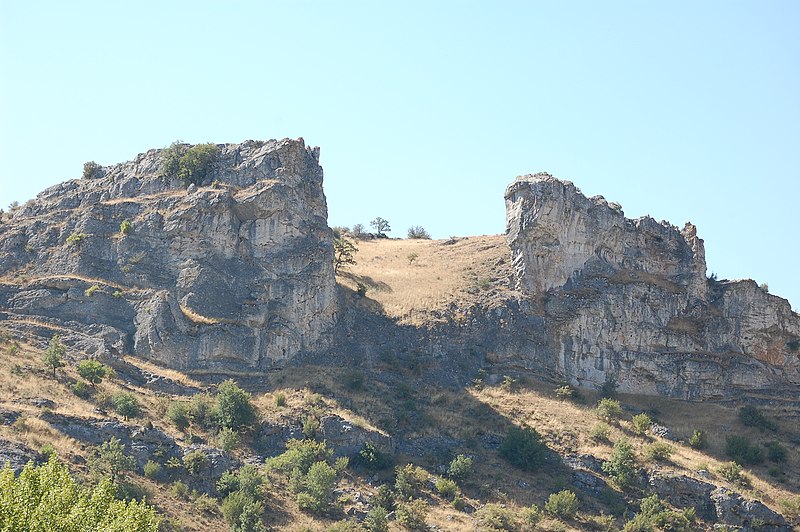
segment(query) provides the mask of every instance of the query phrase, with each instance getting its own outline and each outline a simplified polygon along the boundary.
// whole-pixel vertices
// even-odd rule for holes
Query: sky
[[[753,278],[800,309],[798,214],[800,199],[800,2],[771,0],[737,1],[444,1],[139,1],[135,2],[0,0],[0,207],[31,198],[46,187],[81,175],[83,162],[91,160],[107,165],[132,159],[139,153],[180,139],[191,143],[303,137],[308,145],[320,146],[331,226],[366,225],[378,215],[390,221],[392,237],[405,237],[409,226],[422,225],[436,238],[505,232],[504,190],[519,175],[544,171],[573,182],[589,196],[599,194],[622,205],[627,217],[651,216],[681,226],[689,220],[705,241],[708,269],[720,278]]]

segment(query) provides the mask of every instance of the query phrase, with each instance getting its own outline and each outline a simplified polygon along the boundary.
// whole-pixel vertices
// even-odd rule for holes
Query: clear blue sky
[[[600,194],[621,204],[629,217],[649,214],[681,226],[690,219],[705,239],[709,269],[723,278],[751,277],[800,306],[798,282],[800,183],[800,1],[611,2],[453,1],[110,2],[0,0],[0,206],[31,198],[48,185],[79,176],[85,161],[113,164],[177,139],[189,142],[223,142],[303,136],[308,144],[321,146],[331,225],[365,224],[378,215],[391,221],[392,236],[404,236],[409,225],[423,225],[436,237],[504,232],[504,188],[519,174],[545,171],[576,183],[588,195]]]

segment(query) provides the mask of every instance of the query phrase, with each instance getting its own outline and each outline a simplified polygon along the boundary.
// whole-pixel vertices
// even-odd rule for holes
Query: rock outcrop
[[[523,364],[546,364],[573,383],[598,387],[613,377],[622,391],[696,399],[740,397],[742,390],[777,397],[800,385],[800,317],[792,311],[788,301],[765,292],[752,281],[718,281],[707,278],[703,243],[692,223],[681,229],[645,216],[636,220],[626,219],[620,206],[599,196],[587,199],[573,184],[542,173],[519,177],[506,191],[508,243],[511,247],[517,287],[531,300],[530,313],[539,326],[521,357]]]
[[[262,371],[284,363],[298,353],[325,347],[336,313],[336,292],[332,261],[332,246],[318,148],[306,148],[303,139],[219,145],[214,165],[203,181],[188,187],[178,179],[162,176],[164,150],[149,150],[130,162],[103,168],[88,178],[69,181],[47,189],[0,225],[0,317],[8,330],[45,338],[58,333],[77,350],[96,355],[130,353],[185,371],[227,373]]]

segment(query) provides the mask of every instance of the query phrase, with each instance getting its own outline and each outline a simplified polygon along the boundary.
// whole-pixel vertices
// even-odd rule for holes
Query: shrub
[[[94,161],[90,161],[83,164],[83,172],[82,177],[85,179],[95,179],[103,177],[103,171],[102,166]]]
[[[240,439],[238,433],[232,429],[225,427],[217,433],[217,442],[220,448],[227,452],[232,451],[239,443]]]
[[[120,233],[124,236],[128,235],[133,229],[133,225],[131,221],[126,219],[121,222],[120,227]]]
[[[390,456],[376,448],[371,442],[364,442],[355,460],[355,465],[371,470],[381,470],[392,466],[392,460]]]
[[[645,458],[648,460],[661,462],[668,461],[673,451],[672,445],[662,442],[655,442],[645,447],[643,453]]]
[[[535,429],[527,428],[511,427],[508,432],[505,439],[499,448],[499,454],[515,466],[525,470],[532,470],[544,462],[547,446],[541,442],[541,438],[539,434]]]
[[[345,238],[335,238],[333,243],[334,251],[334,272],[338,272],[341,267],[345,265],[353,265],[357,264],[355,260],[355,255],[358,251],[358,249],[353,242]]]
[[[564,385],[555,389],[554,392],[557,399],[564,400],[568,400],[573,398],[576,394],[576,390],[572,386],[568,385]]]
[[[173,483],[171,487],[171,491],[173,495],[177,498],[185,500],[189,497],[189,489],[188,485],[183,482],[179,480]]]
[[[93,359],[85,359],[78,364],[77,369],[79,375],[94,387],[101,382],[106,375],[108,371],[104,365],[98,361]]]
[[[515,517],[512,511],[509,509],[494,503],[488,503],[476,512],[476,516],[480,525],[487,530],[498,531],[513,531],[518,529]]]
[[[615,374],[608,374],[604,382],[601,386],[599,391],[602,398],[611,398],[615,396],[617,391],[618,385]]]
[[[302,418],[301,423],[302,427],[302,431],[305,437],[309,439],[313,439],[320,427],[320,423],[319,419],[315,416],[311,415],[307,415]]]
[[[396,511],[396,519],[399,524],[410,530],[427,530],[426,521],[429,509],[427,502],[421,499],[416,499],[400,504]]]
[[[767,458],[771,461],[777,463],[781,463],[787,461],[787,452],[786,448],[776,441],[772,441],[764,444],[767,450]]]
[[[541,520],[543,516],[542,514],[542,510],[534,504],[528,507],[524,508],[521,512],[521,518],[525,525],[533,529]]]
[[[761,463],[764,459],[764,455],[763,451],[759,446],[751,444],[749,440],[742,436],[734,435],[726,438],[726,454],[733,460],[740,463],[749,465]]]
[[[435,483],[435,487],[438,493],[444,498],[451,501],[458,495],[460,491],[458,487],[454,481],[449,479],[437,479]]]
[[[645,413],[641,413],[632,417],[632,424],[633,430],[635,434],[641,436],[645,435],[647,431],[650,427],[652,425],[652,421],[649,416]]]
[[[694,529],[692,525],[695,519],[695,508],[689,508],[679,511],[665,509],[658,496],[654,494],[641,500],[640,505],[640,510],[632,520],[625,524],[622,532],[648,532],[654,530],[666,530],[678,532],[688,532]]]
[[[138,416],[140,412],[140,407],[138,399],[132,394],[128,392],[117,392],[112,396],[111,401],[114,410],[121,415],[127,420],[129,418]]]
[[[608,398],[599,399],[595,412],[597,417],[607,422],[618,419],[622,416],[622,409],[619,401]]]
[[[200,393],[192,396],[188,406],[188,411],[191,422],[201,427],[207,428],[215,424],[216,420],[216,411],[214,398],[207,393]]]
[[[418,225],[416,226],[411,226],[408,230],[407,235],[409,239],[431,239],[430,235],[424,227]]]
[[[411,264],[419,257],[418,253],[414,252],[407,254],[407,259],[410,265]]]
[[[355,238],[360,238],[364,236],[365,234],[365,229],[363,224],[358,223],[353,225],[351,234]]]
[[[591,430],[590,436],[594,441],[608,442],[611,428],[608,424],[604,423],[596,423]]]
[[[221,511],[226,521],[234,532],[259,532],[266,531],[266,527],[263,525],[262,518],[264,511],[263,503],[252,498],[240,491],[236,491],[226,496],[221,505]]]
[[[87,289],[86,289],[84,293],[86,297],[87,297],[91,298],[95,292],[96,292],[100,289],[99,285],[94,284]]]
[[[70,387],[71,392],[78,397],[82,398],[86,398],[90,395],[91,391],[84,381],[78,381],[73,384]]]
[[[707,440],[705,432],[698,430],[694,430],[688,441],[690,447],[698,450],[703,449],[707,447]]]
[[[143,471],[145,477],[152,479],[156,479],[159,475],[161,471],[162,466],[158,463],[151,460],[148,460],[144,466]]]
[[[363,524],[368,532],[388,532],[389,528],[388,521],[388,511],[384,508],[380,506],[377,506],[370,509],[367,513],[364,519]]]
[[[112,482],[116,481],[117,477],[124,471],[131,471],[135,466],[135,459],[125,453],[125,449],[118,438],[112,438],[96,448],[89,460],[90,467],[92,470],[105,476],[109,476]]]
[[[195,476],[199,474],[205,468],[207,461],[207,456],[202,450],[198,449],[186,453],[183,457],[183,464],[189,474]]]
[[[163,151],[162,173],[169,178],[177,177],[187,183],[198,185],[210,174],[217,155],[217,147],[210,143],[196,145],[190,148],[185,144],[177,141]]]
[[[602,468],[620,487],[624,488],[630,486],[635,480],[637,471],[636,462],[632,446],[628,440],[622,439],[615,443],[611,456],[607,461],[602,464]]]
[[[364,374],[358,371],[350,371],[345,376],[345,385],[348,390],[353,391],[360,391],[364,389],[365,379]]]
[[[66,354],[66,347],[62,344],[58,335],[54,335],[51,339],[48,347],[42,355],[42,360],[45,366],[52,369],[54,379],[56,376],[56,370],[64,366],[63,358]]]
[[[395,490],[401,497],[405,499],[418,496],[421,488],[428,476],[424,470],[412,464],[406,464],[396,468]]]
[[[255,421],[256,417],[256,412],[251,402],[251,394],[242,389],[230,378],[219,385],[216,401],[215,416],[218,423],[221,427],[225,427],[237,430],[247,427]]]
[[[189,410],[185,404],[177,401],[172,401],[168,407],[166,415],[168,420],[176,426],[179,430],[184,431],[188,428],[190,421],[189,414]]]
[[[235,491],[241,491],[249,497],[255,499],[260,498],[260,489],[263,483],[263,478],[261,474],[255,466],[249,464],[242,467],[235,472],[227,471],[221,476],[216,486],[220,495],[224,496]]]
[[[375,230],[379,238],[385,238],[387,232],[391,232],[390,226],[388,221],[380,217],[377,217],[369,223]]]
[[[88,234],[77,232],[72,232],[66,239],[66,243],[69,245],[76,245],[81,243],[84,239],[88,238]]]
[[[383,484],[378,488],[372,502],[377,506],[383,508],[389,512],[393,511],[396,507],[395,502],[395,496],[391,487],[387,484]]]
[[[313,464],[309,469],[302,484],[302,491],[298,493],[297,500],[299,506],[301,510],[307,510],[317,513],[323,512],[328,510],[333,495],[333,491],[336,485],[336,471],[326,462],[320,461]]]
[[[717,473],[724,479],[732,483],[744,486],[749,486],[750,482],[748,478],[743,473],[742,467],[734,461],[728,463],[721,466],[717,469]]]
[[[782,498],[778,500],[779,507],[780,507],[783,514],[788,517],[795,518],[800,517],[800,495],[796,496]]]
[[[773,431],[777,431],[778,427],[775,422],[765,417],[756,407],[749,405],[739,409],[738,414],[739,420],[745,425]]]
[[[275,406],[279,408],[286,406],[286,396],[283,392],[278,392],[275,396]]]
[[[557,517],[564,519],[572,519],[577,513],[579,503],[576,495],[572,491],[566,490],[559,491],[561,492],[551,494],[546,502],[544,507],[545,511]]]
[[[324,442],[317,442],[313,440],[301,440],[291,439],[286,444],[287,450],[282,454],[272,458],[267,459],[266,463],[268,468],[288,474],[297,469],[303,476],[315,462],[331,460],[332,452]]]
[[[448,469],[448,476],[452,479],[458,482],[464,482],[473,474],[473,459],[462,454],[458,454],[450,463]]]

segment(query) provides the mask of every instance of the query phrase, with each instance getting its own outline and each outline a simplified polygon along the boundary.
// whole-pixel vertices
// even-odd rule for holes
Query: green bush
[[[395,490],[400,497],[404,499],[418,496],[422,487],[428,476],[426,471],[412,464],[406,464],[396,468]]]
[[[314,438],[316,434],[320,427],[320,420],[316,416],[312,415],[305,415],[301,420],[302,431],[305,437],[309,439]]]
[[[387,484],[382,484],[377,490],[372,502],[377,506],[383,508],[389,512],[393,511],[396,507],[394,493],[391,487]]]
[[[695,430],[690,437],[688,443],[691,448],[699,450],[703,449],[707,447],[707,440],[705,432],[699,430]]]
[[[641,413],[632,417],[632,425],[633,431],[636,435],[643,436],[645,435],[652,424],[651,418],[645,413]]]
[[[231,528],[233,532],[267,532],[262,520],[264,512],[264,508],[263,503],[250,497],[241,491],[237,491],[226,496],[221,505],[223,516]]]
[[[52,369],[54,379],[56,376],[56,370],[64,366],[63,360],[66,354],[66,347],[61,343],[59,335],[56,335],[51,338],[48,348],[44,352],[42,356],[42,360],[46,367]]]
[[[355,459],[355,465],[362,467],[369,470],[381,470],[391,467],[393,460],[388,454],[382,452],[378,449],[370,442],[364,442]]]
[[[384,508],[380,506],[377,506],[370,509],[365,516],[363,523],[365,529],[369,532],[388,532],[389,528],[388,511]]]
[[[162,467],[160,464],[151,460],[148,460],[143,469],[144,476],[151,479],[156,479],[160,474]]]
[[[315,513],[322,513],[329,509],[334,489],[336,485],[336,471],[326,462],[320,461],[313,464],[309,469],[303,481],[301,490],[297,495],[297,503],[301,510],[306,510]]]
[[[275,403],[276,407],[282,407],[286,406],[286,397],[284,393],[280,392],[275,395]]]
[[[128,235],[133,229],[133,225],[131,221],[126,219],[121,222],[120,227],[120,233],[124,236]]]
[[[476,512],[477,519],[482,528],[491,531],[513,531],[518,530],[517,522],[514,513],[509,509],[494,503],[488,503]]]
[[[787,452],[786,448],[776,441],[772,441],[764,444],[764,445],[767,450],[767,458],[771,461],[777,463],[781,463],[787,461]]]
[[[641,500],[640,505],[640,510],[631,521],[625,524],[622,532],[648,532],[656,530],[660,530],[680,532],[688,532],[694,529],[693,524],[695,520],[695,508],[689,508],[679,511],[665,509],[657,495],[652,495]]]
[[[227,452],[231,451],[238,446],[240,439],[238,433],[232,429],[225,427],[217,433],[217,442],[220,448]]]
[[[138,400],[132,393],[121,391],[120,392],[114,393],[111,398],[111,403],[114,410],[126,419],[133,417],[137,417],[140,413],[140,405]]]
[[[220,384],[218,388],[218,393],[216,397],[215,417],[219,426],[239,430],[245,428],[255,422],[256,418],[256,412],[251,402],[251,394],[238,386],[234,380],[230,379]]]
[[[99,178],[103,176],[103,167],[94,161],[90,161],[85,163],[84,162],[82,177],[85,179],[95,179]]]
[[[88,238],[89,235],[85,233],[73,232],[66,239],[66,243],[69,245],[76,245],[81,243],[84,239]]]
[[[186,453],[183,457],[183,464],[189,474],[194,476],[199,475],[206,465],[208,460],[206,454],[200,448]]]
[[[411,226],[408,230],[407,235],[409,239],[431,239],[430,235],[427,230],[423,227],[419,225],[415,226]]]
[[[564,519],[571,519],[576,515],[579,505],[577,497],[572,491],[566,490],[559,491],[561,492],[551,494],[546,502],[544,507],[545,511],[554,516]]]
[[[210,143],[196,145],[192,147],[177,141],[163,151],[162,174],[170,178],[177,177],[187,183],[198,185],[210,174],[217,156],[217,147]]]
[[[88,461],[91,470],[96,473],[104,477],[110,477],[111,481],[115,482],[121,473],[127,471],[132,471],[135,466],[135,461],[133,457],[126,454],[124,445],[116,438],[112,437],[94,450]]]
[[[751,465],[760,463],[764,461],[764,452],[759,446],[751,444],[747,438],[737,435],[726,437],[726,454],[733,460],[739,463]]]
[[[187,429],[190,423],[189,410],[184,402],[172,401],[169,405],[166,415],[168,420],[176,426],[179,430],[184,431]]]
[[[732,483],[741,485],[746,487],[750,485],[750,479],[744,474],[741,466],[735,462],[731,461],[721,466],[717,469],[717,473],[724,479]]]
[[[602,468],[620,487],[624,488],[633,484],[636,480],[637,470],[635,457],[632,446],[628,440],[623,439],[616,442],[612,451],[611,458],[602,464]]]
[[[192,396],[188,406],[188,411],[190,419],[192,423],[204,428],[208,428],[212,426],[216,423],[216,411],[214,398],[207,393],[200,393]]]
[[[92,359],[85,359],[78,364],[77,369],[79,375],[94,387],[101,382],[107,374],[108,370],[103,364],[96,360]]]
[[[138,532],[158,532],[161,520],[152,508],[143,502],[118,500],[118,489],[109,478],[91,487],[77,483],[71,475],[67,466],[63,464],[53,455],[46,464],[36,466],[30,461],[17,477],[8,465],[0,471],[0,529],[12,531],[77,530],[134,530]]]
[[[90,396],[91,390],[84,381],[78,381],[73,384],[70,387],[71,392],[78,397],[82,398],[86,398]]]
[[[452,479],[458,482],[464,482],[473,474],[473,459],[462,454],[458,454],[450,463],[448,469],[448,476]]]
[[[595,412],[596,416],[601,419],[608,422],[614,420],[619,419],[623,414],[620,401],[608,398],[599,399]]]
[[[528,507],[523,508],[521,512],[521,519],[525,525],[526,525],[530,528],[534,528],[541,520],[543,516],[542,514],[542,510],[534,504]]]
[[[171,491],[174,496],[180,499],[186,500],[189,495],[189,489],[188,485],[183,482],[179,480],[173,483],[171,487]]]
[[[600,422],[593,426],[590,433],[590,437],[594,440],[600,442],[608,442],[611,428],[608,424]]]
[[[668,461],[673,451],[672,445],[662,442],[655,442],[645,447],[643,452],[644,456],[647,460],[661,462]]]
[[[272,458],[267,459],[266,464],[268,468],[282,472],[288,475],[296,469],[303,475],[307,473],[309,469],[315,462],[322,461],[327,461],[331,459],[333,453],[324,442],[319,442],[312,440],[301,440],[291,439],[286,444],[287,450],[282,454]]]
[[[438,493],[445,499],[452,501],[460,492],[459,488],[453,480],[447,479],[437,479],[435,483],[435,487]]]
[[[535,429],[529,428],[521,428],[514,426],[509,429],[505,439],[499,448],[499,454],[515,466],[525,470],[533,470],[544,462],[546,454],[547,448],[545,444],[541,442],[541,437]]]
[[[739,409],[738,414],[739,420],[745,425],[773,431],[777,431],[778,427],[775,422],[765,417],[756,407],[749,405]]]
[[[415,499],[403,503],[399,505],[395,513],[397,522],[409,530],[415,531],[428,529],[426,522],[429,509],[427,502],[421,499]]]

